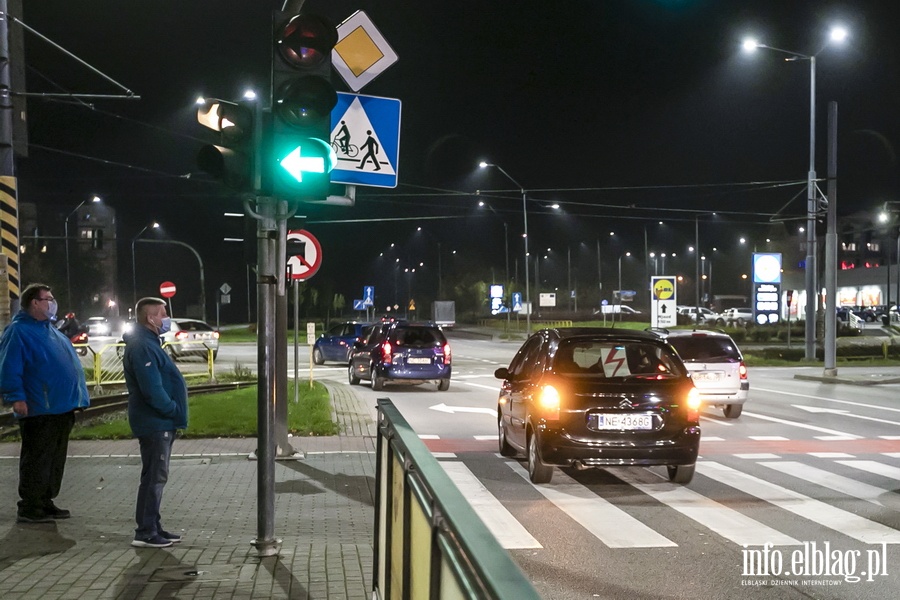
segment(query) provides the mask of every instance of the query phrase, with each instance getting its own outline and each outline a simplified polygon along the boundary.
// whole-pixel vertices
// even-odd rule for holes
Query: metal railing
[[[122,359],[125,343],[113,343],[100,347],[99,351],[87,344],[78,344],[74,345],[85,371],[87,385],[93,388],[94,393],[101,393],[104,385],[117,385],[125,383]],[[200,357],[205,355],[205,361],[190,363],[176,362],[185,379],[205,379],[210,382],[215,382],[215,350],[204,345],[202,349],[195,348],[197,341],[188,342],[165,342],[162,347],[180,357],[187,353],[179,350],[190,343],[190,353]],[[82,349],[86,354],[81,355]]]
[[[384,599],[443,599],[530,600],[540,597],[529,581],[477,515],[469,503],[389,399],[377,399],[378,433],[377,442],[373,597]]]

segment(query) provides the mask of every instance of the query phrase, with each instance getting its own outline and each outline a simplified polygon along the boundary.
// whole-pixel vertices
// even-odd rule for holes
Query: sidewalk
[[[348,386],[330,385],[335,420],[341,425],[342,435],[316,438],[292,437],[294,447],[305,454],[304,460],[276,462],[275,536],[283,541],[279,557],[259,558],[251,544],[257,533],[257,467],[246,456],[255,449],[255,439],[178,439],[174,446],[171,471],[162,506],[163,526],[182,535],[184,541],[166,549],[140,549],[129,546],[133,537],[135,495],[141,471],[137,441],[70,441],[66,474],[57,504],[72,511],[72,518],[48,524],[16,524],[19,443],[0,443],[0,537],[0,595],[3,599],[110,598],[238,598],[363,599],[371,598],[375,478],[375,409],[364,404]]]

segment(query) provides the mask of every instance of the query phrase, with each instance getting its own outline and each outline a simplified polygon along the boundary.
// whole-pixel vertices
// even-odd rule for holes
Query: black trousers
[[[20,511],[40,511],[51,506],[59,493],[64,473],[69,436],[75,421],[74,412],[52,415],[40,415],[18,419],[22,441],[20,459],[19,486],[18,490],[20,498],[18,505]]]

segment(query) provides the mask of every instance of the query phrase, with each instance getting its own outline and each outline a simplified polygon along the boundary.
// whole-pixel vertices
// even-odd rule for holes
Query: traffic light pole
[[[276,443],[275,438],[275,421],[277,390],[276,379],[277,364],[275,327],[276,323],[276,291],[278,275],[276,260],[276,203],[272,197],[256,197],[258,225],[257,229],[258,259],[257,277],[258,317],[257,329],[258,339],[258,443],[257,447],[258,483],[257,537],[252,543],[260,556],[276,556],[280,550],[281,540],[274,537],[275,499],[274,495]]]

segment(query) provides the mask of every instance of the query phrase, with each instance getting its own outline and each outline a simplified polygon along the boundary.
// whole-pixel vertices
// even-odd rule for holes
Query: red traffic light
[[[310,68],[318,65],[325,61],[330,61],[330,54],[337,41],[337,32],[335,26],[325,17],[315,14],[304,13],[295,16],[286,23],[277,34],[276,43],[278,50],[285,62],[296,68]]]

